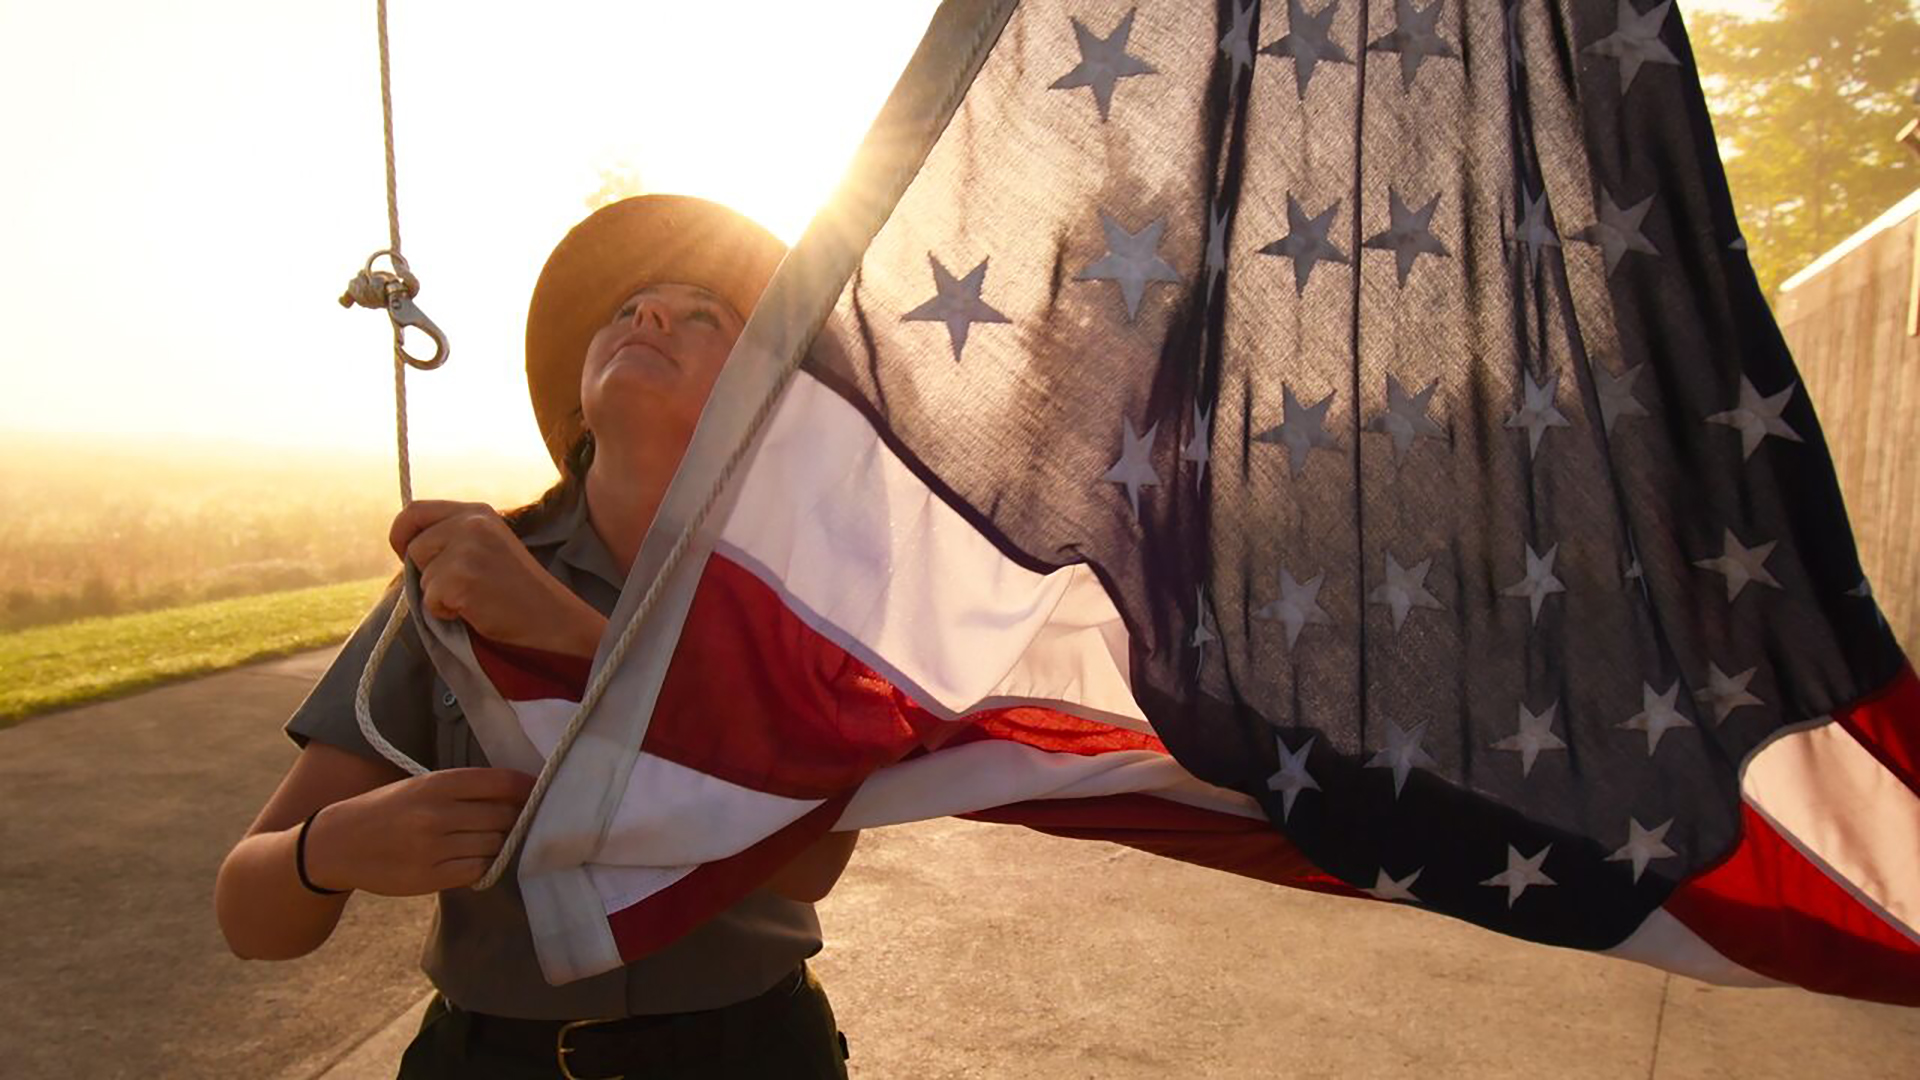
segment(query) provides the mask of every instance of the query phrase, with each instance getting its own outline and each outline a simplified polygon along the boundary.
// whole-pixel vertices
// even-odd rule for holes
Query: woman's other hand
[[[322,888],[353,889],[389,896],[415,896],[470,885],[481,878],[495,859],[534,785],[534,778],[514,770],[491,768],[458,768],[438,771],[390,783],[325,807],[314,820],[307,835],[306,855],[309,879]]]
[[[605,628],[607,620],[553,577],[535,559],[495,509],[484,504],[425,499],[408,505],[394,518],[389,539],[396,553],[413,561],[421,573],[424,606],[435,618],[464,620],[478,634],[501,643],[533,647],[567,655],[592,657]]]

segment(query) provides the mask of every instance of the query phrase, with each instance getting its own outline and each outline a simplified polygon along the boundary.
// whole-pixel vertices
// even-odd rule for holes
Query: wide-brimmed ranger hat
[[[760,225],[719,203],[684,195],[649,194],[621,200],[598,209],[574,227],[552,251],[536,283],[528,311],[526,334],[526,371],[533,410],[544,441],[555,464],[564,471],[564,458],[582,433],[580,385],[587,345],[624,299],[647,285],[672,282],[701,286],[724,298],[743,318],[749,316],[787,247]]]

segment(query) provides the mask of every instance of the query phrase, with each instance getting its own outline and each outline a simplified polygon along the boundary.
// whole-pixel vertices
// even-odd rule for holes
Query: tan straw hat
[[[762,226],[717,203],[689,196],[654,194],[623,199],[594,211],[567,234],[549,256],[534,289],[527,318],[526,367],[531,402],[544,441],[557,467],[582,432],[580,382],[587,345],[624,299],[645,285],[673,282],[702,286],[725,298],[743,318],[749,316],[787,248]]]

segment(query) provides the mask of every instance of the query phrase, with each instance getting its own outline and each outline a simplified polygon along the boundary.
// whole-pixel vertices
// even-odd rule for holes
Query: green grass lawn
[[[383,591],[387,578],[372,579],[232,599],[140,614],[94,618],[0,635],[0,728],[32,715],[120,695],[162,683],[343,641]]]

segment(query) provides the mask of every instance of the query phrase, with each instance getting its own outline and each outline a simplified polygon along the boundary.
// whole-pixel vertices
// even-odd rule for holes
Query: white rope
[[[389,251],[397,267],[403,267],[397,192],[395,145],[393,130],[389,48],[386,0],[377,0],[377,23],[384,143],[385,185],[389,230]],[[413,500],[410,477],[410,462],[407,429],[405,370],[407,366],[400,338],[396,334],[394,352],[397,442],[397,456],[402,505],[409,506]]]
[[[374,678],[410,612],[404,587],[398,593],[388,619],[364,667],[353,702],[358,727],[364,739],[387,760],[412,776],[424,775],[431,771],[396,747],[380,733],[371,716],[370,699]],[[399,272],[406,274],[401,252],[393,130],[386,0],[377,0],[377,20],[385,159],[385,177],[389,232],[388,253]],[[413,502],[410,474],[406,401],[406,359],[400,336],[396,332],[393,353],[399,483],[403,509]]]
[[[801,364],[806,349],[800,345],[783,358],[740,443],[732,449],[690,523],[676,539],[636,609],[583,694],[582,699],[552,753],[548,755],[533,788],[489,870],[470,887],[478,892],[497,884],[516,855],[562,763],[653,609],[762,431],[784,391]],[[408,615],[407,595],[403,588],[372,651],[355,696],[355,710],[361,733],[382,756],[414,777],[430,772],[383,738],[373,724],[368,704],[374,675]],[[400,251],[391,111],[391,101],[385,0],[377,0],[391,254],[399,271],[406,273]],[[404,379],[405,355],[396,334],[396,406],[403,505],[412,502],[408,470]],[[973,80],[971,65],[957,65],[941,93],[935,115],[950,116],[959,96]],[[902,160],[889,175],[884,200],[889,212],[921,164],[917,157]],[[997,33],[1000,21],[979,18],[963,55],[975,58],[989,33]],[[868,238],[884,219],[884,213],[872,225]],[[816,321],[825,319],[826,310],[823,306]]]

